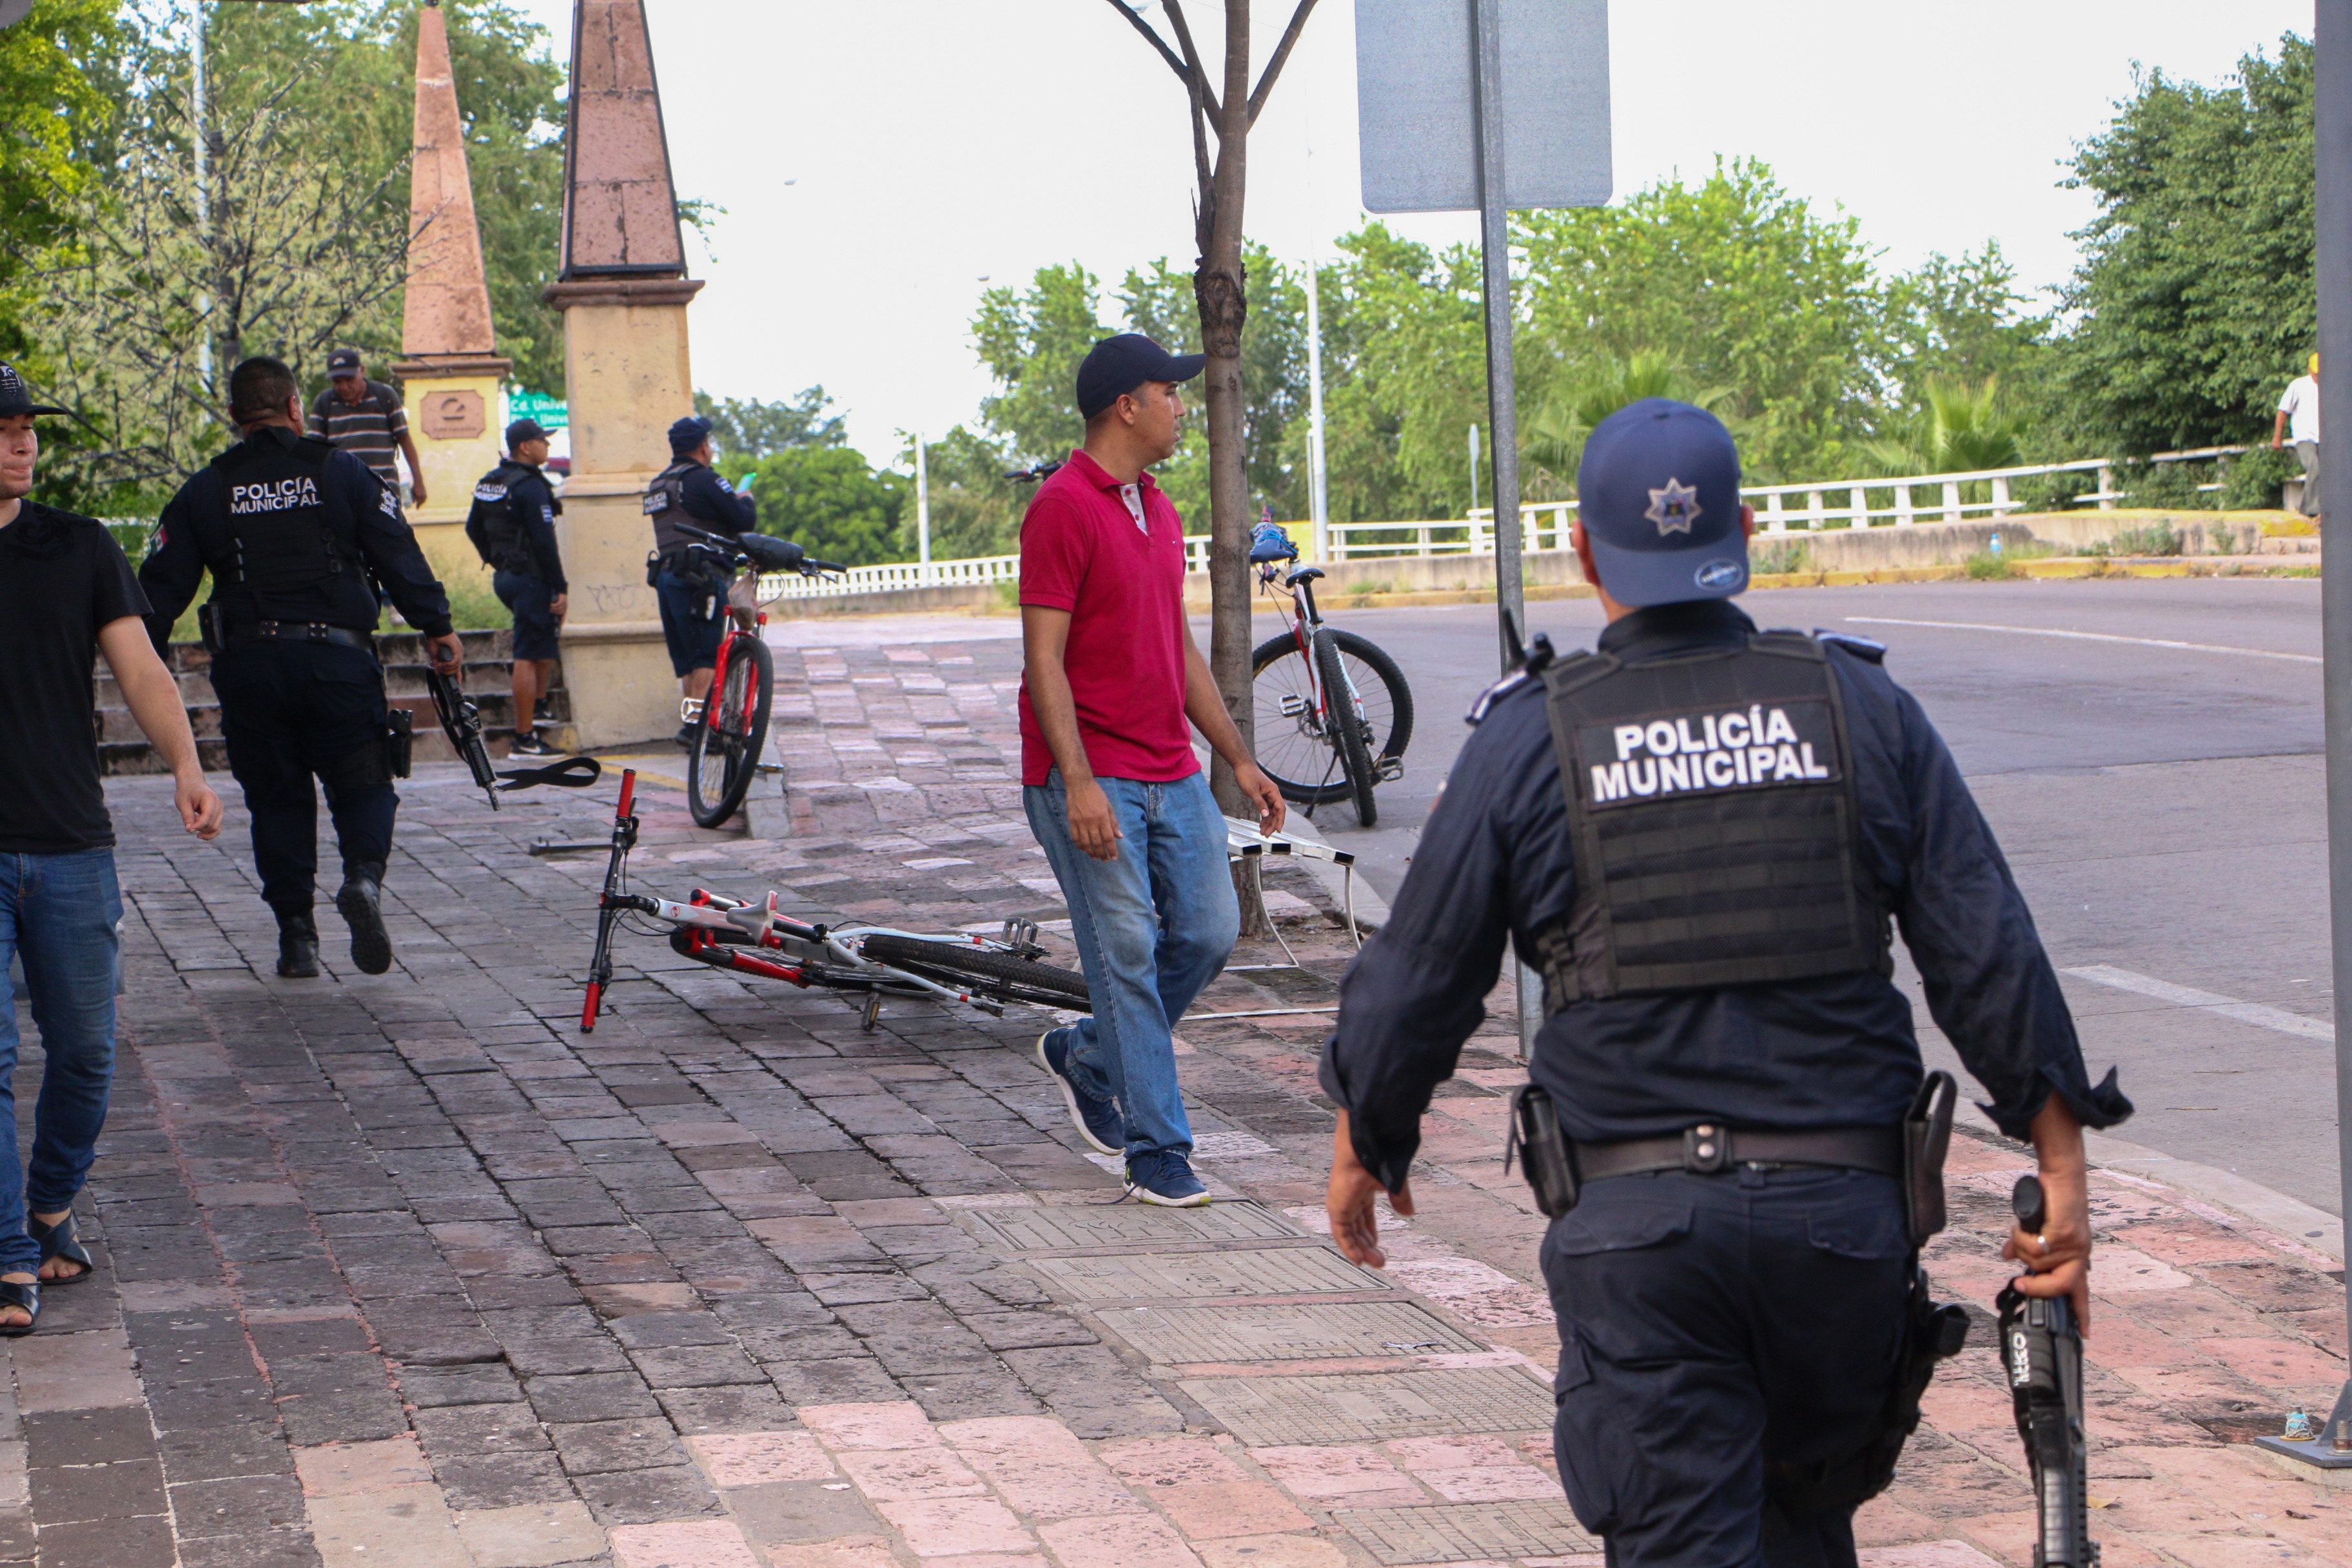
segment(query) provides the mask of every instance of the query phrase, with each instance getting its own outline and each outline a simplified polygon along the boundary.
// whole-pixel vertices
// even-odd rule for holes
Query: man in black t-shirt
[[[86,1178],[104,1120],[113,1058],[121,903],[113,864],[113,832],[100,782],[93,677],[100,649],[133,716],[175,778],[175,802],[187,829],[208,840],[219,832],[223,805],[205,782],[175,680],[152,650],[142,618],[149,606],[120,547],[100,522],[28,500],[38,447],[34,417],[66,411],[34,404],[16,372],[0,363],[0,970],[20,959],[47,1061],[28,1173],[19,1163],[13,1077],[19,1040],[14,1003],[0,1007],[0,1337],[29,1333],[40,1310],[39,1282],[62,1283],[86,1277],[91,1263],[75,1233],[70,1206]]]

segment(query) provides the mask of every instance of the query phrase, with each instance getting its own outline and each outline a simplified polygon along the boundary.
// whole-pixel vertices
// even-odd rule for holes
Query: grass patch
[[[2182,533],[2168,521],[2121,528],[2107,541],[2089,546],[2084,553],[2094,556],[2161,557],[2180,555],[2184,542]]]
[[[1974,552],[1965,558],[1964,566],[1968,577],[1973,581],[1995,581],[2013,579],[2020,575],[2007,554],[1986,550]]]
[[[1811,544],[1802,541],[1781,541],[1751,550],[1751,574],[1765,575],[1796,574],[1815,570]]]

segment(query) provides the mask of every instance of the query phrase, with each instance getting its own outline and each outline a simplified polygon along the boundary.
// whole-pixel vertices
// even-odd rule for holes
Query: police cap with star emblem
[[[1741,515],[1739,456],[1730,435],[1717,416],[1690,404],[1647,397],[1601,420],[1586,441],[1579,474],[1580,512],[1604,591],[1620,604],[1636,607],[1731,596],[1748,585],[1748,560]]]

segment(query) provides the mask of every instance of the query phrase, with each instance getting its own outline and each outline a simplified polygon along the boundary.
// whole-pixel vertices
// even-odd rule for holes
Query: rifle
[[[467,763],[478,787],[483,788],[493,809],[499,809],[499,783],[485,745],[479,710],[463,689],[461,678],[446,675],[427,665],[425,677],[443,731],[461,758]]]
[[[2081,1336],[2069,1299],[2025,1297],[2011,1284],[1997,1298],[2004,1368],[2011,1390],[2015,1424],[2025,1447],[2038,1500],[2038,1542],[2032,1568],[2096,1568],[2100,1549],[2089,1539]],[[2046,1222],[2045,1195],[2037,1176],[2021,1176],[2012,1193],[2012,1209],[2024,1230],[2037,1233]]]

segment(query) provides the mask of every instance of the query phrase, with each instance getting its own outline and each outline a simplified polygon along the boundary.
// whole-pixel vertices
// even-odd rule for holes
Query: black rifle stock
[[[2012,1395],[2014,1421],[2024,1445],[2037,1495],[2038,1544],[2032,1562],[2034,1568],[2096,1568],[2099,1549],[2089,1538],[2081,1334],[2069,1300],[2063,1296],[2043,1299],[2024,1296],[2012,1286],[2004,1289],[1998,1300],[2004,1370]],[[2038,1177],[2021,1176],[2012,1194],[2012,1208],[2024,1230],[2037,1233],[2045,1223],[2045,1198]]]
[[[498,809],[499,782],[487,750],[478,708],[464,691],[460,678],[446,675],[427,666],[425,677],[442,728],[453,746],[467,763],[477,785],[483,788],[492,808]]]

